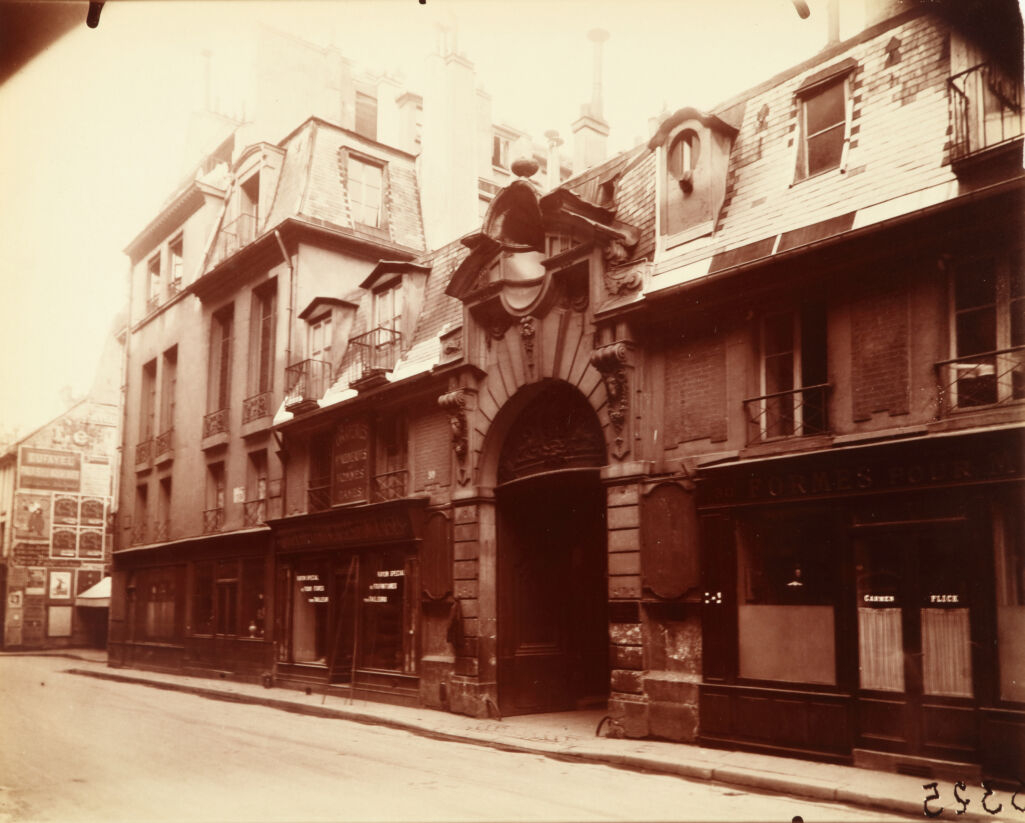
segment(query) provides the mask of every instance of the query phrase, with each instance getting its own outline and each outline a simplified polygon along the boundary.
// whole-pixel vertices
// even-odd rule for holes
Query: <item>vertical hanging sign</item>
[[[370,455],[369,426],[365,419],[342,421],[336,429],[333,441],[332,458],[332,504],[344,504],[365,502],[369,501],[369,459]]]

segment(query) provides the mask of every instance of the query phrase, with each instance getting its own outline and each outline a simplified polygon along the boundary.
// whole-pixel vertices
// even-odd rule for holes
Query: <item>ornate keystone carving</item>
[[[618,342],[599,347],[592,352],[590,362],[601,374],[607,392],[608,415],[616,435],[613,456],[622,459],[629,451],[624,435],[629,407],[629,383],[627,370],[631,345],[626,342]]]
[[[537,333],[534,318],[528,316],[520,319],[519,323],[520,329],[520,333],[523,345],[524,360],[527,370],[529,379],[533,380],[536,376],[535,372],[536,368],[535,359],[535,338]]]
[[[458,480],[461,485],[465,485],[469,480],[469,473],[466,467],[466,459],[469,451],[468,428],[466,413],[469,397],[469,390],[462,388],[441,395],[438,399],[438,404],[449,416],[453,451],[456,456]]]

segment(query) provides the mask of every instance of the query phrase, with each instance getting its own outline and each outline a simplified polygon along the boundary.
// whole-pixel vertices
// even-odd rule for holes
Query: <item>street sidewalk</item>
[[[652,740],[615,739],[595,735],[604,710],[513,717],[505,720],[472,718],[442,711],[349,699],[343,686],[324,694],[229,681],[107,667],[105,652],[94,650],[70,650],[59,653],[75,661],[68,673],[191,693],[207,698],[258,705],[301,714],[341,719],[404,730],[432,738],[481,745],[517,752],[539,754],[563,760],[597,763],[654,773],[671,774],[687,778],[907,815],[910,819],[926,819],[924,802],[932,793],[932,779],[810,761]],[[986,811],[982,810],[983,788],[973,784],[959,792],[971,801],[965,814],[954,813],[962,806],[954,799],[954,785],[949,781],[937,781],[938,798],[928,801],[934,819],[1025,821],[1025,791],[1013,798],[1009,791],[997,790],[986,799]],[[1000,808],[996,815],[987,811]]]

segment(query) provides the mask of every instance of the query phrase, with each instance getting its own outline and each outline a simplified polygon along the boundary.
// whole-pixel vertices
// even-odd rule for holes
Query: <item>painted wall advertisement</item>
[[[14,535],[16,540],[31,541],[48,541],[50,537],[51,511],[51,496],[47,494],[36,494],[20,492],[15,495],[14,512]]]
[[[333,444],[332,475],[333,503],[338,504],[364,502],[369,499],[368,476],[369,451],[370,449],[368,424],[362,420],[351,420],[340,424],[336,430]]]
[[[76,492],[80,491],[82,459],[81,453],[22,446],[19,451],[19,474],[18,487],[22,488]]]

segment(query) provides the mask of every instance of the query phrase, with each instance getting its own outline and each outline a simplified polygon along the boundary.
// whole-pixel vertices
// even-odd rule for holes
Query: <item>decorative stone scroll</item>
[[[624,435],[629,409],[629,381],[627,371],[630,353],[632,347],[630,343],[623,341],[600,346],[593,351],[590,359],[591,363],[601,374],[606,389],[609,419],[616,434],[612,455],[622,460],[629,452],[629,446]]]
[[[467,466],[467,457],[469,450],[469,429],[466,414],[471,389],[460,388],[442,395],[438,399],[439,406],[449,415],[449,419],[452,438],[452,446],[457,462],[457,479],[460,485],[465,485],[469,482],[470,476]]]
[[[519,324],[521,337],[523,348],[523,357],[527,372],[528,379],[532,381],[536,378],[535,340],[537,332],[534,317],[527,316],[520,319]]]

